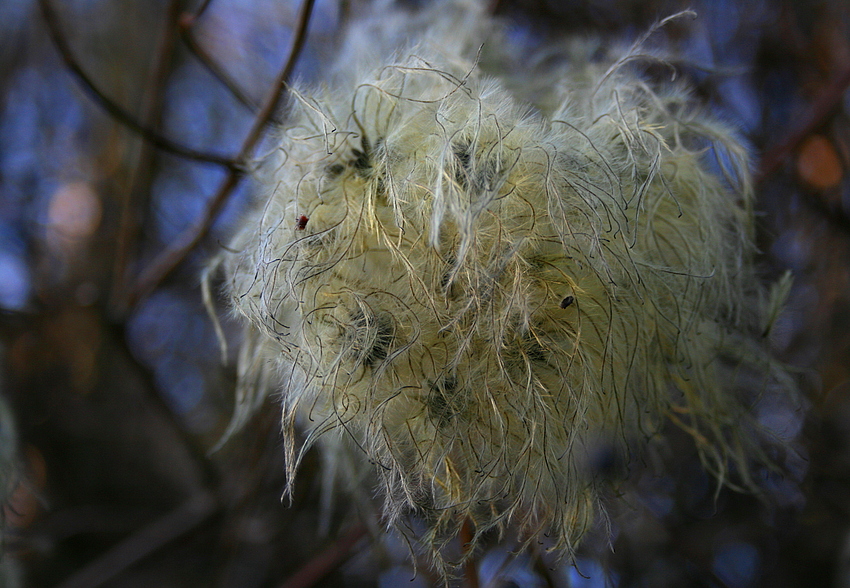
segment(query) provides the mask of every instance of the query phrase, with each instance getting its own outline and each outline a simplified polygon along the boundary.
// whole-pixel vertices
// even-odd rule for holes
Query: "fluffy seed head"
[[[726,126],[695,108],[691,97],[678,86],[652,83],[638,73],[639,45],[612,58],[588,40],[516,60],[521,50],[493,31],[493,25],[475,8],[442,4],[405,24],[407,31],[425,30],[418,44],[402,49],[381,45],[398,33],[380,35],[370,19],[353,25],[348,46],[370,39],[378,58],[352,64],[347,56],[326,86],[295,91],[279,149],[262,177],[262,196],[224,257],[230,300],[249,323],[240,361],[241,392],[249,398],[280,389],[290,482],[305,449],[319,442],[331,462],[378,485],[390,524],[413,511],[429,524],[425,541],[435,549],[468,518],[479,532],[511,524],[528,538],[549,530],[557,548],[568,552],[591,525],[598,505],[604,456],[622,459],[655,434],[668,416],[693,435],[706,466],[723,479],[731,463],[744,481],[759,446],[733,382],[742,364],[770,371],[753,333],[759,332],[759,294],[750,264],[751,200],[746,153]]]

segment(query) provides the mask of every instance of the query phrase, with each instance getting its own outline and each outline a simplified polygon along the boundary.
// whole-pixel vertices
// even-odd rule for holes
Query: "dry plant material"
[[[512,527],[530,541],[548,531],[555,550],[568,555],[593,524],[607,479],[600,462],[624,463],[671,419],[693,436],[705,466],[724,483],[733,468],[740,486],[751,487],[751,465],[764,462],[762,438],[736,382],[741,373],[756,374],[756,392],[788,385],[783,372],[772,364],[761,343],[770,297],[760,290],[752,268],[752,195],[747,154],[727,126],[699,109],[682,86],[641,75],[645,64],[659,59],[643,53],[646,36],[617,54],[588,39],[536,53],[515,46],[477,6],[445,2],[415,14],[388,11],[352,24],[326,86],[295,89],[278,151],[265,163],[256,207],[214,266],[223,266],[232,307],[248,320],[240,358],[236,427],[267,392],[281,394],[290,486],[307,447],[322,447],[328,480],[380,488],[387,522],[400,529],[411,512],[427,524],[421,540],[444,571],[441,548],[469,520],[473,525],[472,547],[488,529]]]

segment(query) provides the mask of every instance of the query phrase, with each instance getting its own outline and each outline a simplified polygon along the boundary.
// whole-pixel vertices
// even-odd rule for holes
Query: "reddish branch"
[[[349,558],[354,547],[366,533],[366,528],[361,524],[352,529],[345,535],[333,543],[312,559],[285,582],[280,588],[310,588],[316,584],[341,565]]]
[[[461,544],[461,548],[465,557],[464,568],[464,576],[467,588],[479,588],[479,580],[475,555],[471,550],[475,548],[473,546],[474,532],[472,522],[468,517],[461,526],[459,537]]]

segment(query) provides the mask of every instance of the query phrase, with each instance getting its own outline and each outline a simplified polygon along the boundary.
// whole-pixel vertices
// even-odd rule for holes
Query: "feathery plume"
[[[248,320],[239,366],[241,403],[247,407],[272,390],[281,394],[290,486],[306,449],[319,443],[332,465],[381,489],[387,522],[398,526],[411,511],[428,524],[424,541],[435,555],[465,520],[473,521],[477,539],[487,529],[513,527],[530,540],[548,530],[558,551],[570,554],[599,511],[599,456],[611,453],[624,461],[671,419],[692,435],[705,465],[721,482],[752,488],[751,464],[766,462],[759,431],[734,380],[742,368],[759,374],[764,387],[790,386],[784,373],[771,362],[760,337],[771,314],[752,268],[752,194],[747,153],[730,127],[700,109],[682,86],[641,75],[641,65],[659,59],[645,52],[644,38],[617,56],[591,40],[574,41],[536,54],[515,46],[475,4],[444,2],[416,14],[390,12],[352,24],[339,61],[324,87],[294,89],[279,147],[261,173],[258,203],[221,259],[233,308]],[[414,45],[397,42],[414,35]]]

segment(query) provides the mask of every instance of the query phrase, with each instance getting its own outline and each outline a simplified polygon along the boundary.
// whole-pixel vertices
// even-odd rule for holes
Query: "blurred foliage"
[[[292,506],[279,504],[284,482],[277,407],[270,401],[244,431],[211,457],[208,453],[226,427],[232,405],[233,361],[223,366],[213,327],[202,305],[199,277],[204,261],[219,248],[248,200],[247,181],[233,190],[211,230],[177,269],[148,296],[136,290],[141,273],[195,224],[227,171],[217,165],[189,161],[154,148],[97,104],[62,62],[34,0],[0,0],[0,333],[3,353],[2,392],[12,410],[2,407],[0,437],[19,432],[17,464],[8,471],[5,552],[0,571],[8,585],[80,587],[183,586],[289,586],[427,586],[432,580],[421,566],[415,581],[407,549],[377,529],[362,530],[343,501],[335,506],[328,530],[322,520],[315,463],[306,463]],[[602,34],[629,40],[659,17],[687,7],[698,11],[698,20],[667,30],[668,42],[682,58],[682,70],[709,106],[739,126],[763,162],[757,165],[763,274],[772,279],[788,267],[796,275],[791,300],[772,337],[778,355],[799,370],[811,407],[756,406],[766,425],[792,438],[802,428],[797,454],[782,456],[787,471],[765,479],[766,500],[714,488],[686,437],[635,469],[632,493],[613,507],[610,523],[611,550],[604,528],[580,552],[575,566],[557,565],[546,556],[513,559],[497,541],[477,559],[481,586],[726,586],[730,588],[850,585],[850,174],[850,5],[843,1],[504,0],[496,5],[518,37],[537,44],[567,34]],[[208,4],[175,0],[67,0],[54,2],[63,33],[79,64],[103,92],[144,124],[191,148],[223,155],[237,152],[275,75],[287,58],[299,5],[289,0],[214,0]],[[337,33],[367,1],[317,1],[304,50],[297,63],[295,78],[316,81],[334,49]],[[312,559],[326,580],[292,575]],[[237,337],[235,324],[221,316],[228,337]]]

